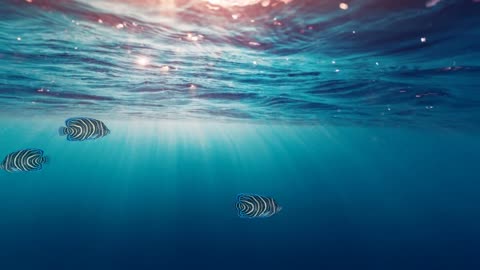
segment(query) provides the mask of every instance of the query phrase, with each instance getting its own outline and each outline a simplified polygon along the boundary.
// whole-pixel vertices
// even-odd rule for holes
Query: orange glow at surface
[[[246,6],[256,4],[262,1],[263,0],[207,0],[210,4],[222,6]]]
[[[226,7],[232,7],[237,6],[242,7],[251,5],[255,5],[261,3],[263,7],[266,7],[270,5],[270,0],[202,0],[204,1],[209,3],[209,4]],[[282,0],[280,1],[286,4],[294,0]]]

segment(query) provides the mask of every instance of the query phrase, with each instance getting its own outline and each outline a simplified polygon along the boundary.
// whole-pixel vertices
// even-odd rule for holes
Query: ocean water
[[[111,0],[0,0],[0,161],[11,152],[29,148],[43,149],[50,161],[39,171],[9,173],[0,169],[0,270],[47,269],[426,269],[480,269],[480,141],[480,3],[476,0],[385,1],[242,0]],[[104,138],[81,142],[69,141],[57,133],[67,118],[81,116],[101,119],[112,132]],[[241,219],[235,206],[237,194],[250,193],[274,197],[283,210],[269,218]]]

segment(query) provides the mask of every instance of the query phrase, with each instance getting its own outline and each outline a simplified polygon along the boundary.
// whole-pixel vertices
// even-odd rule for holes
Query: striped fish
[[[111,132],[110,131],[103,122],[95,119],[79,117],[67,119],[65,123],[66,127],[59,127],[59,134],[62,136],[67,136],[67,140],[72,141],[81,141],[98,139],[107,135]]]
[[[263,218],[270,217],[279,212],[282,208],[273,198],[252,194],[239,194],[237,196],[236,209],[237,207],[239,217],[244,218]]]
[[[43,150],[37,149],[26,149],[22,150],[8,154],[0,165],[0,168],[8,172],[21,172],[36,171],[42,169],[42,164],[48,163],[48,158],[42,154],[44,154]]]

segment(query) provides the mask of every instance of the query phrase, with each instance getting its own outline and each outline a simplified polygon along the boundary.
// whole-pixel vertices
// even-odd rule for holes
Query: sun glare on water
[[[145,66],[149,65],[150,61],[150,59],[146,57],[142,56],[141,56],[137,58],[136,63],[140,66]]]
[[[209,4],[226,7],[232,7],[236,6],[241,7],[247,6],[254,5],[261,3],[262,6],[265,7],[269,6],[272,2],[269,0],[202,0],[204,1],[209,3]],[[294,0],[279,0],[285,4],[287,4],[293,1]]]
[[[236,6],[244,6],[253,5],[258,3],[262,1],[263,0],[205,0],[209,3],[213,5],[223,6],[227,7]]]

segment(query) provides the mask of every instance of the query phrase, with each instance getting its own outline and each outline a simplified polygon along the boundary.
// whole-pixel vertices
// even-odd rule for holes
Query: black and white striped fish
[[[237,196],[236,209],[237,207],[239,217],[244,218],[263,218],[270,217],[279,212],[282,208],[273,198],[252,194],[239,194]]]
[[[62,136],[67,136],[67,140],[72,141],[81,141],[98,139],[107,135],[111,132],[104,123],[98,120],[90,118],[76,117],[78,118],[73,118],[67,119],[65,123],[66,127],[59,127],[59,134]]]
[[[48,159],[44,154],[43,150],[37,149],[26,149],[22,150],[8,154],[5,158],[0,165],[0,168],[8,172],[21,172],[36,171],[42,169],[42,165],[48,162]]]

